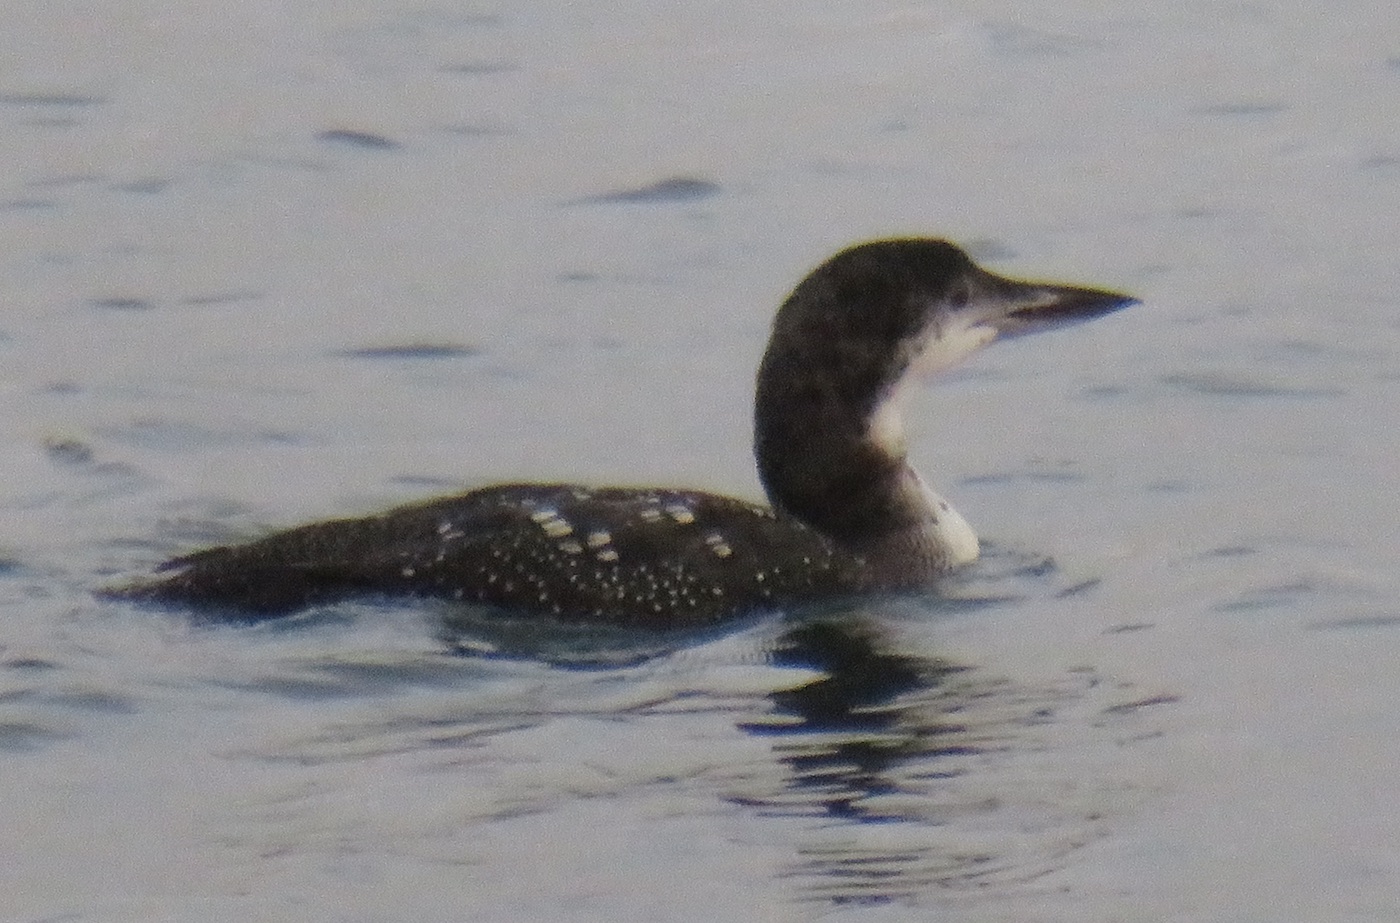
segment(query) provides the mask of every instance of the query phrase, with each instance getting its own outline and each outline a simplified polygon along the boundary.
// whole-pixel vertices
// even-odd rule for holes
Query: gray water
[[[0,3],[0,471],[0,920],[482,920],[1392,921],[1400,918],[1400,588],[1396,572],[1400,438],[1400,11],[1385,3],[809,3],[160,3]],[[484,638],[443,611],[349,606],[259,628],[224,626],[94,600],[91,590],[202,544],[507,478],[681,484],[758,497],[747,440],[751,377],[775,304],[811,266],[850,241],[901,233],[949,235],[997,271],[1123,287],[1145,304],[1092,325],[996,346],[913,402],[911,455],[984,536],[987,558],[937,593],[800,618],[775,617],[586,665],[567,662],[578,639]]]

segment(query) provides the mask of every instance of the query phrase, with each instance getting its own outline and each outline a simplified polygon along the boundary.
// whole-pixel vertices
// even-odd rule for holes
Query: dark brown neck
[[[871,381],[867,393],[851,389],[852,382],[809,362],[811,357],[787,355],[780,349],[770,349],[761,366],[757,382],[755,414],[755,454],[759,475],[772,506],[802,520],[847,545],[860,546],[898,532],[918,527],[930,517],[926,490],[907,463],[901,439],[895,433],[881,432],[880,410],[892,387]]]

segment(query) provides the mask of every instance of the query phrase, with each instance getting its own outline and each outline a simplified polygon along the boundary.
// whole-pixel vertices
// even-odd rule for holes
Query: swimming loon
[[[216,609],[256,620],[351,597],[414,597],[454,600],[532,615],[650,628],[704,625],[751,612],[845,595],[919,587],[979,555],[978,539],[963,518],[925,483],[907,459],[899,401],[910,379],[947,368],[995,341],[1094,318],[1136,303],[1133,297],[1105,290],[1009,280],[979,268],[959,247],[942,240],[908,238],[859,243],[828,259],[798,285],[778,311],[757,376],[753,439],[758,472],[771,507],[689,489],[590,488],[571,484],[506,484],[394,508],[375,516],[310,523],[243,544],[196,551],[161,564],[163,575],[105,591],[119,598]]]

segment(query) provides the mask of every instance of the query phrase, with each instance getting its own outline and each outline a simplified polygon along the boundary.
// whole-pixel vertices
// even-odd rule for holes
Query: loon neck
[[[897,365],[885,377],[855,383],[841,369],[817,363],[801,348],[789,349],[776,337],[759,369],[755,409],[755,454],[760,479],[774,508],[802,520],[869,561],[873,579],[883,584],[918,580],[978,557],[977,538],[964,519],[928,486],[907,459],[898,391],[903,368]]]

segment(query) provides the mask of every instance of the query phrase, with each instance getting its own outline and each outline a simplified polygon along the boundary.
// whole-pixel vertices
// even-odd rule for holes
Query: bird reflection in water
[[[900,820],[899,812],[881,805],[876,796],[897,792],[898,784],[885,772],[906,762],[968,752],[968,745],[955,737],[966,729],[953,719],[910,725],[911,708],[900,697],[917,692],[931,693],[964,668],[948,662],[882,649],[875,625],[853,621],[820,621],[799,625],[785,634],[770,655],[776,665],[814,669],[824,676],[800,686],[770,694],[776,712],[771,720],[742,724],[743,729],[758,735],[789,738],[778,747],[781,761],[791,767],[793,792],[802,794],[803,809],[868,822]]]
[[[859,605],[795,617],[760,645],[772,667],[808,673],[806,681],[743,699],[737,729],[771,744],[771,758],[737,777],[729,772],[720,798],[783,825],[782,841],[797,852],[786,872],[804,898],[829,904],[921,903],[934,895],[1029,883],[1065,866],[1067,856],[1102,835],[1105,804],[1097,782],[1072,775],[1079,763],[1063,760],[1067,776],[1044,764],[1043,755],[1065,745],[1065,710],[1075,713],[1098,678],[1074,671],[1046,685],[1027,685],[918,651],[919,644],[900,632],[901,617],[883,605]],[[705,640],[705,636],[591,630],[573,635],[518,621],[458,618],[444,622],[442,636],[452,650],[472,657],[529,657],[567,668],[608,671],[645,664]]]
[[[1016,748],[1015,738],[1042,718],[1045,700],[980,676],[978,671],[942,659],[906,652],[880,623],[857,616],[797,624],[780,639],[770,655],[774,664],[818,671],[821,677],[769,695],[772,711],[766,718],[741,724],[743,731],[774,740],[774,757],[787,773],[775,790],[734,798],[762,815],[816,820],[798,840],[798,860],[790,870],[806,897],[836,904],[875,904],[904,901],[947,889],[1036,877],[1046,872],[1046,844],[1033,845],[1014,819],[1016,844],[986,837],[985,827],[1006,825],[1003,813],[1015,796],[999,797],[976,774],[989,754]]]

